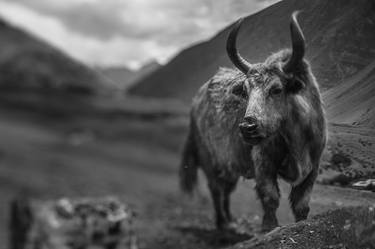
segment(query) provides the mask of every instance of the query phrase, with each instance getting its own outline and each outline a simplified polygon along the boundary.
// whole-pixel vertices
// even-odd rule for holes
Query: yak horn
[[[239,53],[236,46],[236,41],[238,33],[238,32],[244,19],[245,18],[240,18],[235,24],[228,37],[226,47],[227,52],[229,57],[232,62],[239,70],[245,74],[247,74],[250,68],[251,68],[251,64],[244,59]]]
[[[292,54],[288,62],[284,65],[283,70],[286,73],[290,73],[294,71],[295,71],[299,64],[303,59],[305,52],[305,39],[301,29],[297,20],[297,17],[299,13],[299,11],[294,11],[291,17],[290,26],[292,45]]]

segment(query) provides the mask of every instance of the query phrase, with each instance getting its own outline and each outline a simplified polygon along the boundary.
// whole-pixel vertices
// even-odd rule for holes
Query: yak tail
[[[179,171],[180,187],[182,191],[191,195],[197,183],[198,179],[197,170],[198,172],[198,160],[197,149],[196,144],[194,140],[194,130],[192,129],[192,125],[190,125],[189,133],[183,149],[182,158],[180,167]]]

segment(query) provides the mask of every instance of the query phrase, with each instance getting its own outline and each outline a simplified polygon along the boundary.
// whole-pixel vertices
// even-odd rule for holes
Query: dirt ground
[[[180,145],[186,130],[175,124],[186,120],[173,120],[163,119],[143,120],[123,119],[63,120],[51,122],[44,119],[5,112],[0,115],[0,195],[3,199],[0,203],[0,249],[6,248],[7,234],[8,208],[9,201],[20,194],[40,198],[59,198],[63,196],[92,196],[115,195],[130,205],[137,213],[135,228],[138,235],[139,248],[162,249],[174,248],[184,249],[223,248],[251,238],[259,234],[262,211],[253,190],[254,181],[241,181],[232,199],[232,209],[239,225],[238,233],[221,233],[214,229],[212,207],[204,181],[202,177],[195,197],[190,199],[182,195],[178,189],[177,178]],[[375,194],[370,192],[351,190],[317,184],[312,195],[311,208],[311,215],[319,214],[328,210],[346,206],[371,205],[375,204]],[[278,213],[280,223],[284,225],[294,222],[286,199],[290,188],[281,182],[282,201]],[[94,129],[82,128],[90,126]]]

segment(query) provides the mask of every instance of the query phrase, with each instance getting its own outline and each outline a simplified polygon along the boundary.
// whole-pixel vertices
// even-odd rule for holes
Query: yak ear
[[[297,93],[305,87],[305,84],[302,79],[301,79],[297,76],[293,76],[292,78],[287,81],[286,87],[287,91],[293,94]]]
[[[290,57],[288,61],[284,64],[283,69],[284,73],[289,74],[293,74],[299,71],[300,68],[303,62],[303,60],[305,53],[305,39],[299,24],[297,20],[297,17],[299,13],[299,11],[294,11],[291,17],[290,26],[290,27],[292,46],[292,52]]]

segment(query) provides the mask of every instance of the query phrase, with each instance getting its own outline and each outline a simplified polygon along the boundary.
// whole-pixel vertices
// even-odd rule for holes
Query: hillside
[[[0,19],[0,87],[2,91],[7,90],[46,90],[57,90],[60,92],[71,92],[83,94],[99,93],[111,91],[117,86],[111,83],[102,76],[80,63],[76,61],[44,42],[32,36],[17,28],[13,27]]]
[[[160,67],[159,63],[155,61],[149,61],[151,62],[145,64],[144,66],[137,70],[132,70],[126,67],[115,67],[101,68],[99,69],[104,75],[117,84],[123,89],[125,90],[132,86],[137,82],[148,75],[156,70]]]
[[[283,0],[253,15],[247,17],[240,33],[238,46],[242,54],[251,62],[261,62],[271,53],[290,46],[290,38],[288,24],[291,12],[298,9],[303,10],[299,19],[307,40],[307,57],[311,62],[318,80],[324,90],[328,89],[347,79],[362,70],[375,59],[375,2],[371,0],[317,0],[313,1],[307,0]],[[165,66],[150,75],[129,90],[130,94],[159,97],[176,97],[189,102],[197,89],[222,66],[231,66],[225,51],[225,42],[229,31],[231,27],[229,26],[210,40],[196,45],[183,51]]]
[[[375,59],[373,62],[355,75],[342,82],[335,87],[330,89],[323,94],[325,100],[328,117],[331,122],[352,125],[360,125],[375,128],[375,73]]]

